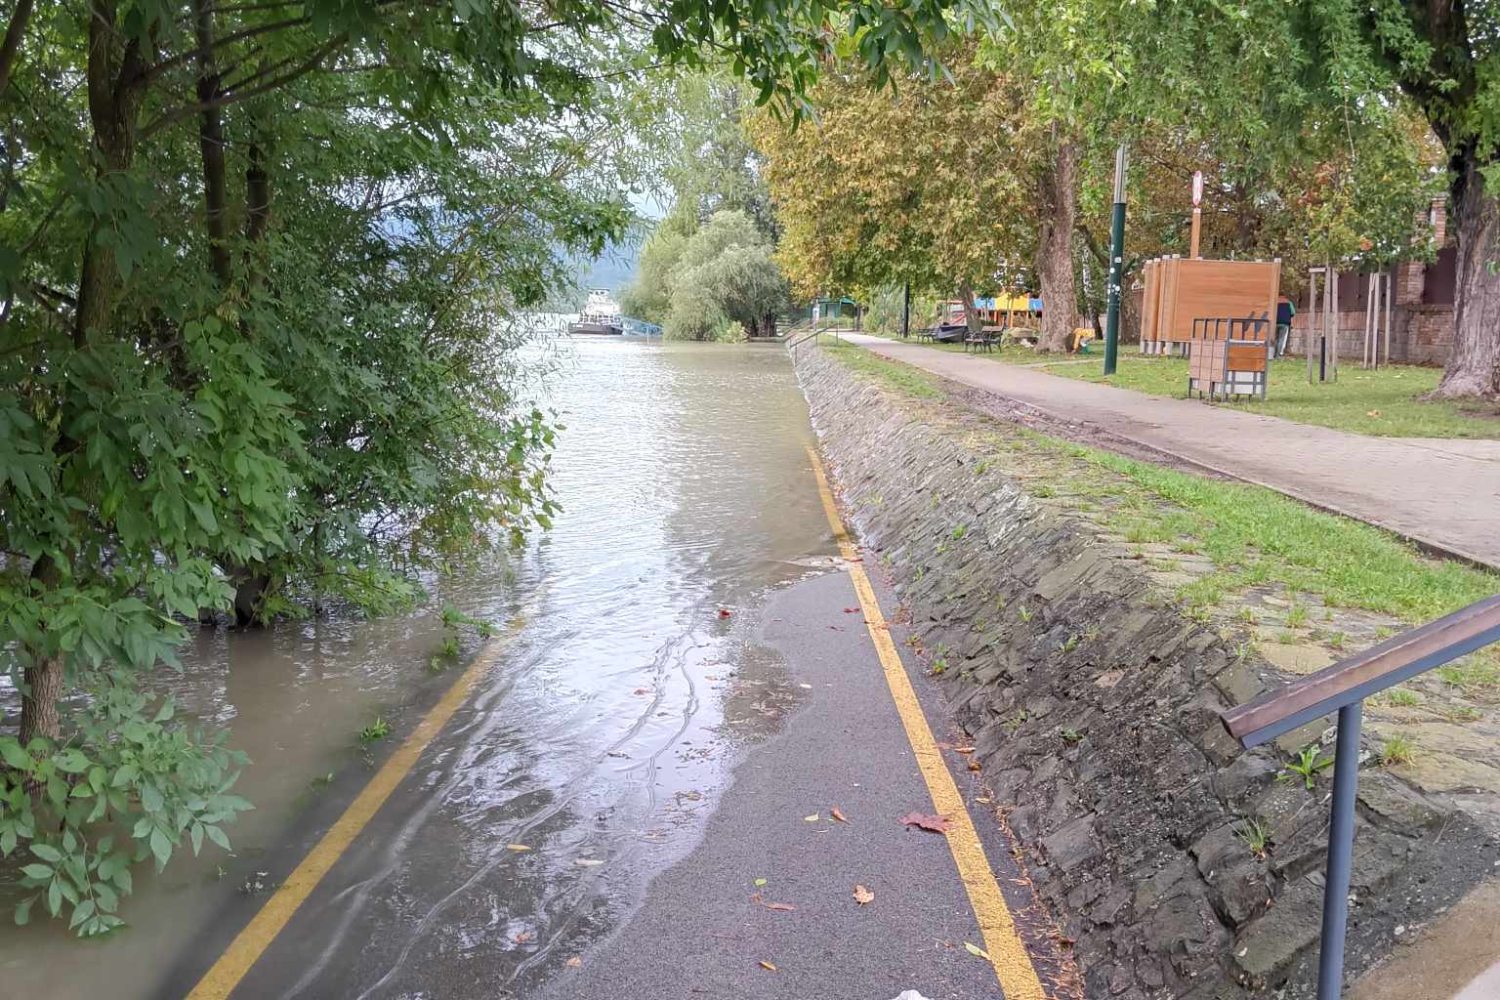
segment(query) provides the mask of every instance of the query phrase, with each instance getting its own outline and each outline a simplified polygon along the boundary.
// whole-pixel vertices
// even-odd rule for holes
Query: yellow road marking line
[[[826,515],[849,573],[900,718],[938,814],[949,816],[950,828],[946,838],[980,928],[986,950],[1006,1000],[1046,1000],[1046,994],[1014,923],[960,792],[940,752],[895,645],[873,589],[860,561],[860,553],[843,525],[825,471],[815,448],[807,447]]]
[[[188,995],[188,1000],[221,1000],[228,997],[259,958],[266,951],[301,906],[414,766],[424,750],[463,704],[479,677],[494,663],[505,644],[502,638],[489,641],[396,751],[385,762],[344,812],[226,949]]]

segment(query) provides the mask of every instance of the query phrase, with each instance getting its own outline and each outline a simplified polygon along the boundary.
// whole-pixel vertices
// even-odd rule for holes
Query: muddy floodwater
[[[745,748],[773,731],[802,694],[773,653],[754,642],[758,612],[773,589],[830,565],[834,552],[805,455],[812,434],[790,364],[781,347],[667,344],[604,338],[564,341],[544,395],[563,420],[552,481],[564,509],[550,533],[467,578],[443,581],[438,599],[504,626],[500,652],[472,696],[242,984],[240,996],[519,996],[628,917],[652,875],[689,851]],[[427,670],[441,631],[431,610],[378,620],[322,619],[254,633],[201,632],[186,650],[183,673],[163,680],[189,714],[231,730],[231,742],[253,758],[238,787],[258,807],[229,829],[235,850],[178,859],[159,877],[142,870],[122,911],[130,926],[103,941],[78,942],[52,920],[21,928],[0,921],[0,993],[38,998],[180,996],[462,669]],[[367,750],[356,734],[379,715],[393,725],[393,737]]]

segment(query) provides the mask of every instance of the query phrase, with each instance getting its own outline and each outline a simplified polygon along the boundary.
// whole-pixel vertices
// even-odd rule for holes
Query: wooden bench
[[[1255,396],[1266,399],[1272,326],[1268,313],[1258,317],[1236,318],[1198,318],[1193,321],[1192,335],[1188,341],[1189,359],[1188,396],[1197,392],[1201,398],[1228,399],[1237,396]]]

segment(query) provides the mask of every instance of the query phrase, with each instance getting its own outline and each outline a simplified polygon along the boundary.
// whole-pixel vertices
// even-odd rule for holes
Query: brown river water
[[[543,398],[565,422],[554,460],[554,487],[564,509],[550,532],[473,575],[439,582],[435,599],[506,626],[502,653],[469,700],[244,983],[237,996],[446,996],[444,969],[463,967],[484,978],[489,996],[519,995],[629,916],[652,875],[690,850],[743,748],[772,732],[801,695],[775,655],[754,641],[757,614],[771,590],[829,566],[835,556],[804,449],[812,440],[806,409],[784,350],[772,345],[687,345],[615,339],[561,340]],[[440,639],[440,624],[430,609],[377,620],[327,618],[248,633],[204,630],[185,649],[183,672],[162,679],[188,713],[227,728],[253,761],[237,788],[258,807],[229,828],[234,851],[179,857],[159,877],[142,869],[121,912],[130,925],[102,941],[75,941],[57,921],[37,920],[22,929],[0,916],[0,994],[38,998],[179,996],[301,856],[458,672],[431,675],[425,665]],[[394,725],[393,738],[365,750],[355,734],[379,714]]]

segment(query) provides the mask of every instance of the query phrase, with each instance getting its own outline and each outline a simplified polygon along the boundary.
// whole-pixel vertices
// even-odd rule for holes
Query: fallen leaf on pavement
[[[928,815],[915,812],[910,812],[899,819],[901,823],[908,826],[914,826],[930,832],[945,834],[949,831],[949,821],[946,816]]]
[[[768,902],[761,904],[767,909],[777,911],[790,912],[796,910],[796,906],[792,904],[777,902]]]
[[[535,936],[534,932],[524,931],[516,933],[513,937],[514,941],[519,944],[529,943]]]
[[[722,608],[718,610],[718,618],[725,619],[731,617],[732,612],[728,609]]]
[[[972,754],[975,750],[975,746],[961,746],[959,747],[953,747],[953,752],[961,754]]]
[[[965,941],[964,946],[969,953],[975,956],[986,960],[990,960],[990,955],[983,949],[969,942]]]
[[[777,971],[777,967],[773,963],[762,960],[757,964],[765,970],[774,972]]]
[[[837,807],[832,807],[830,810],[830,815],[833,820],[842,823],[847,823],[848,821],[842,811]]]
[[[512,844],[507,844],[506,848],[513,852],[524,852],[531,851],[532,848],[523,844],[514,843]]]
[[[858,613],[861,609],[858,607],[847,607],[843,609],[843,613]]]
[[[804,817],[805,822],[813,823],[818,822],[820,818],[819,814],[815,813],[808,816]]]
[[[633,694],[638,695],[645,695],[649,693],[649,689],[642,687],[634,690]]]
[[[566,961],[565,965],[572,968],[576,968],[581,967],[582,963],[581,958],[576,956],[570,958]]]
[[[604,864],[603,860],[587,858],[579,858],[574,861],[575,866],[586,867],[591,867],[600,866]]]
[[[756,878],[753,884],[757,887],[764,887],[767,883],[767,879],[763,878]]]
[[[982,768],[979,762],[971,759],[967,764],[967,770],[971,772],[979,772]]]
[[[863,905],[871,903],[875,897],[873,892],[865,886],[861,884],[857,884],[854,888],[852,896],[858,904]]]

